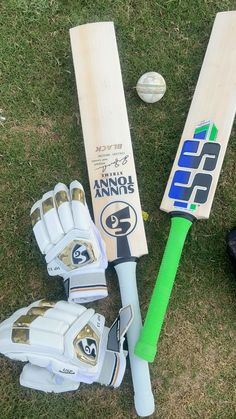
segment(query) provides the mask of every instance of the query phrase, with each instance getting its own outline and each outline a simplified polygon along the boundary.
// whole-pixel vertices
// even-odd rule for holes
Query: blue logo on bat
[[[175,171],[168,196],[174,200],[174,207],[185,208],[193,210],[196,209],[197,204],[204,204],[207,200],[212,182],[212,177],[211,172],[215,169],[219,155],[221,146],[215,141],[217,133],[217,129],[215,125],[209,121],[207,121],[197,126],[194,132],[193,139],[186,139],[183,144],[178,161],[179,168],[183,168],[185,169]],[[194,169],[198,169],[197,173],[193,176],[192,174]]]

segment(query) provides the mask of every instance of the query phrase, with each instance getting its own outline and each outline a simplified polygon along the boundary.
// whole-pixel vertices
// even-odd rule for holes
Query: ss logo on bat
[[[187,208],[190,201],[193,210],[196,205],[194,204],[203,204],[207,201],[212,181],[212,175],[211,173],[216,167],[221,147],[219,143],[214,140],[217,132],[216,126],[208,121],[196,127],[194,134],[193,139],[188,139],[184,141],[178,161],[178,168],[185,168],[191,170],[176,170],[173,177],[168,196],[173,199],[175,199],[174,206]]]

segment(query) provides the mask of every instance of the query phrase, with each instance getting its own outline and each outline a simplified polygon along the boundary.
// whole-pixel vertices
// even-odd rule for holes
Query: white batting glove
[[[21,373],[20,380],[21,385],[47,392],[61,392],[78,389],[80,382],[91,384],[95,382],[109,386],[117,387],[121,384],[125,370],[127,353],[123,348],[124,336],[132,321],[133,316],[131,306],[127,306],[121,309],[118,317],[109,330],[105,325],[105,317],[92,310],[78,304],[61,301],[56,303],[40,300],[27,307],[18,310],[9,318],[0,324],[0,352],[11,359],[28,362]]]
[[[92,220],[86,203],[84,191],[82,185],[77,181],[73,181],[70,185],[70,191],[63,183],[58,183],[53,190],[44,194],[41,200],[37,201],[33,206],[31,210],[31,217],[34,234],[39,247],[45,258],[49,275],[53,276],[58,275],[63,277],[65,287],[68,297],[68,301],[81,302],[87,302],[106,297],[108,295],[106,283],[105,272],[107,265],[107,260],[104,243],[97,229]]]

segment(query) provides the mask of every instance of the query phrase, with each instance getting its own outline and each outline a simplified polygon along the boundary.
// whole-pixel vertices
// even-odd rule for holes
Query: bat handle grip
[[[146,316],[143,328],[142,328],[139,339],[135,347],[135,354],[145,360],[152,362],[156,354],[157,348],[157,344],[169,300],[180,259],[187,234],[193,222],[188,219],[180,216],[173,216],[171,219],[171,227],[167,243],[156,282]]]
[[[131,304],[134,312],[134,318],[132,323],[127,332],[129,355],[132,379],[134,391],[134,401],[137,414],[142,417],[151,415],[155,411],[154,399],[151,386],[150,376],[148,363],[134,355],[134,348],[138,338],[142,325],[138,294],[136,280],[136,261],[127,261],[121,263],[115,264],[115,269],[118,276],[120,290],[122,303],[123,306]]]

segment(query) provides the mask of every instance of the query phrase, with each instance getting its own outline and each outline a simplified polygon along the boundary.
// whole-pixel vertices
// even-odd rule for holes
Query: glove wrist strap
[[[108,293],[105,274],[103,269],[100,271],[76,274],[73,275],[69,278],[64,281],[65,290],[68,296],[68,302],[87,302],[97,300],[106,297]]]

